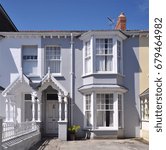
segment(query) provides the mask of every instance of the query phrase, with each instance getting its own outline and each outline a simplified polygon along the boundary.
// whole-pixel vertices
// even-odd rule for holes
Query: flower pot
[[[70,133],[70,140],[74,141],[75,139],[76,141],[76,135],[72,133]]]

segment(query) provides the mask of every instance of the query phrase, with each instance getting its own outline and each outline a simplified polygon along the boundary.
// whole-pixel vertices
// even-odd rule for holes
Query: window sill
[[[149,120],[141,120],[141,122],[149,122]]]
[[[50,73],[55,77],[62,77],[64,76],[60,73]]]
[[[25,74],[26,76],[31,78],[32,77],[36,78],[34,77],[41,77],[39,75],[35,75],[31,74],[29,75]]]
[[[91,130],[94,131],[118,131],[119,128],[117,127],[118,128],[114,127],[98,127],[94,129]]]
[[[100,72],[96,73],[91,73],[82,75],[82,79],[83,78],[95,75],[117,75],[123,77],[125,77],[125,75],[119,73],[107,72]]]

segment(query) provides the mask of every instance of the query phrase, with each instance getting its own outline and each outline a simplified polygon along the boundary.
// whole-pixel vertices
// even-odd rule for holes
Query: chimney
[[[122,31],[126,30],[126,17],[124,13],[122,11],[120,15],[119,15],[117,23],[115,27],[115,30],[122,30]]]

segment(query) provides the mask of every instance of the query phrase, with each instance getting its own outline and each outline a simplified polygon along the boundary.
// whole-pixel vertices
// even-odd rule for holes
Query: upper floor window
[[[121,73],[121,59],[122,57],[121,54],[122,56],[121,51],[121,42],[119,41],[117,41],[117,65],[118,73]]]
[[[85,74],[92,72],[91,71],[91,52],[90,45],[90,41],[89,41],[85,43]]]
[[[37,60],[38,59],[37,52],[37,46],[23,46],[22,49],[22,58],[23,72],[27,75],[37,75],[37,63],[38,65]]]
[[[61,52],[60,47],[56,46],[46,46],[46,70],[49,66],[50,68],[50,72],[53,73],[60,73],[61,71]]]
[[[111,39],[96,39],[96,66],[97,64],[96,69],[96,71],[112,71],[112,66],[113,54],[112,50],[113,52],[112,48],[113,50],[113,40]]]

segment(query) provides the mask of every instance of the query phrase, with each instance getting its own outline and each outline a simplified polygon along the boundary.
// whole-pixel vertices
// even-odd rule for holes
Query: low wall
[[[22,136],[11,140],[7,141],[2,144],[2,150],[27,150],[39,141],[41,140],[41,136],[40,132],[36,131],[38,132],[36,132]]]

